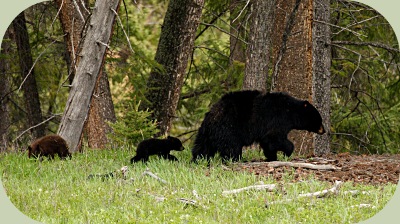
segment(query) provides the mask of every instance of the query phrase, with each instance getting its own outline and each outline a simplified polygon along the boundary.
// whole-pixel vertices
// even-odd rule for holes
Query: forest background
[[[331,55],[330,82],[330,134],[331,152],[374,153],[398,153],[400,132],[398,125],[399,119],[399,95],[398,42],[390,25],[377,11],[356,2],[332,1],[330,5]],[[54,2],[43,2],[32,7],[24,12],[33,66],[28,68],[36,82],[38,109],[28,103],[35,100],[34,93],[25,98],[22,86],[29,86],[23,81],[27,73],[22,68],[19,52],[15,39],[15,30],[11,25],[2,42],[1,65],[2,95],[1,99],[2,113],[1,140],[1,151],[20,149],[38,135],[32,127],[38,124],[45,133],[57,133],[68,96],[70,84],[68,81],[71,71],[66,49],[63,29],[58,18],[58,8]],[[245,46],[251,33],[250,29],[252,10],[247,1],[234,2],[235,9],[231,9],[233,2],[225,1],[205,2],[199,26],[196,32],[192,53],[189,61],[172,124],[169,134],[191,141],[210,105],[226,92],[243,89],[243,82],[246,78]],[[115,117],[109,120],[118,122],[113,125],[115,134],[107,136],[114,139],[114,143],[127,143],[133,146],[143,139],[157,133],[157,123],[148,120],[155,117],[143,106],[148,102],[146,98],[149,76],[159,65],[154,60],[164,18],[168,5],[167,1],[138,1],[121,4],[118,17],[105,58],[104,71],[108,77],[112,100],[109,111],[114,111]],[[269,69],[265,74],[265,89],[272,89],[274,73],[272,58]],[[41,120],[32,124],[29,110],[40,111]],[[238,45],[244,49],[232,50],[233,39],[242,43]],[[82,143],[91,146],[89,138]],[[87,127],[85,134],[90,137],[90,129]],[[271,49],[271,55],[276,54],[277,50]],[[236,24],[241,30],[235,29]]]

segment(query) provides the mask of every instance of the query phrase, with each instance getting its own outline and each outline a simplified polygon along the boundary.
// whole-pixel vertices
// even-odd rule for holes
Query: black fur
[[[239,160],[242,155],[242,147],[251,145],[256,142],[260,144],[268,161],[272,161],[277,160],[277,151],[283,151],[286,156],[290,156],[294,149],[293,143],[287,139],[287,135],[292,129],[305,130],[321,134],[325,132],[322,122],[322,118],[316,108],[307,101],[299,100],[288,95],[289,94],[279,92],[263,94],[261,91],[252,90],[228,93],[212,106],[210,110],[205,116],[197,135],[192,151],[193,161],[202,158],[211,159],[218,151],[224,160],[231,159],[235,161]]]
[[[136,155],[132,157],[130,161],[131,163],[140,161],[147,162],[149,158],[150,155],[157,155],[160,157],[174,161],[175,161],[179,160],[174,156],[170,154],[171,149],[172,150],[179,151],[185,150],[180,140],[179,139],[174,137],[168,136],[167,139],[148,139],[141,142],[139,144],[137,148]]]

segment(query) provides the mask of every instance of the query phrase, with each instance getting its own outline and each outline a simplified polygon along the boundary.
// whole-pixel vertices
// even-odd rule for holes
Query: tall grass
[[[290,172],[281,180],[279,190],[274,192],[260,191],[249,191],[231,195],[222,195],[223,190],[239,188],[260,183],[277,183],[272,178],[253,175],[249,173],[226,170],[218,159],[212,162],[210,169],[204,161],[197,164],[189,163],[191,153],[187,150],[175,154],[181,162],[172,162],[152,157],[147,164],[139,163],[133,165],[127,164],[134,152],[124,149],[114,149],[99,151],[89,150],[83,153],[74,154],[72,160],[37,161],[28,159],[26,153],[9,153],[1,155],[0,168],[2,172],[2,180],[7,193],[14,205],[29,217],[44,223],[353,223],[368,219],[381,210],[394,193],[396,186],[391,184],[381,186],[355,185],[351,183],[345,183],[340,192],[355,189],[368,192],[368,194],[353,195],[341,193],[330,197],[318,199],[305,198],[283,203],[273,204],[266,208],[266,202],[281,201],[290,198],[296,198],[298,194],[331,188],[331,183],[318,181],[311,178],[306,181],[294,183]],[[87,179],[89,174],[105,174],[126,165],[130,166],[126,181],[119,177],[105,180],[97,179]],[[165,184],[151,177],[141,175],[147,168],[168,182]],[[180,202],[181,198],[195,200],[195,205],[190,205]],[[357,208],[359,204],[369,204],[375,207]]]

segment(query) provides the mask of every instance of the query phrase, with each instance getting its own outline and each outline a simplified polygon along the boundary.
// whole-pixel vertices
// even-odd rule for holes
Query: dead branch
[[[183,203],[186,205],[184,206],[191,205],[195,207],[198,207],[197,202],[194,200],[182,198],[179,198],[178,200]]]
[[[169,183],[165,180],[159,177],[155,174],[153,173],[147,168],[142,174],[142,176],[147,175],[154,178],[159,181],[165,184]]]
[[[243,191],[254,190],[265,190],[272,191],[276,189],[276,185],[274,184],[263,184],[261,185],[254,185],[242,188],[231,190],[227,190],[222,192],[223,195],[232,194],[234,194],[239,193]]]
[[[119,24],[120,24],[120,26],[127,40],[128,44],[129,47],[132,53],[135,54],[135,52],[132,47],[131,43],[129,39],[129,37],[125,31],[124,27],[123,26],[122,22],[118,14],[115,10],[111,8],[112,11],[115,15]]]
[[[30,130],[44,124],[45,123],[51,120],[57,116],[59,116],[62,114],[56,114],[47,119],[43,121],[42,122],[35,125],[29,128],[24,131],[13,140],[14,143],[17,139],[18,139],[24,134]]]
[[[352,30],[345,27],[343,27],[333,24],[323,21],[315,20],[313,20],[314,22],[319,23],[326,25],[327,25],[337,28],[343,29],[352,33],[358,37],[360,36],[367,37],[366,35],[358,33]]]
[[[247,7],[250,2],[250,0],[248,0],[245,5],[241,10],[237,17],[236,18],[232,20],[232,24],[233,23],[240,17],[243,12]]]
[[[316,197],[318,198],[325,197],[332,194],[338,194],[338,192],[340,188],[343,183],[342,181],[335,181],[334,186],[332,188],[325,190],[311,193],[307,193],[298,195],[299,198],[304,197]]]
[[[38,56],[35,60],[33,64],[28,73],[23,80],[18,89],[19,92],[21,89],[28,77],[32,72],[32,71],[34,68],[36,64],[41,57],[50,47],[52,45],[58,41],[56,40],[55,40],[52,42],[47,46],[45,48]],[[67,34],[63,35],[64,36]]]
[[[253,164],[265,164],[269,167],[275,168],[285,166],[298,167],[311,169],[318,170],[340,170],[342,169],[333,165],[327,164],[329,165],[318,165],[307,163],[300,163],[288,162],[278,161],[274,161],[272,162],[268,162],[250,163]]]
[[[341,186],[344,183],[341,181],[335,181],[334,185],[332,188],[321,191],[313,192],[311,193],[299,194],[297,198],[295,199],[288,199],[280,201],[277,201],[269,203],[267,202],[265,205],[266,208],[273,204],[279,204],[284,203],[291,202],[299,198],[305,198],[303,197],[314,198],[321,198],[326,197],[330,195],[337,195]]]
[[[367,195],[371,193],[367,191],[361,191],[361,192],[358,190],[350,190],[348,191],[343,192],[341,193],[345,195],[349,194],[354,195],[352,196],[360,194],[365,195]]]
[[[400,53],[400,51],[398,48],[394,48],[382,43],[376,42],[363,42],[345,41],[332,41],[331,45],[346,45],[363,46],[370,46],[380,48],[388,51],[392,53]]]
[[[374,209],[377,207],[370,204],[360,204],[358,205],[349,206],[352,208],[356,207],[359,208],[370,208]]]
[[[233,37],[237,39],[238,40],[239,40],[243,43],[247,45],[248,43],[243,39],[239,37],[234,35],[227,31],[219,27],[214,24],[206,23],[202,22],[199,24],[203,25],[213,27],[220,31]]]

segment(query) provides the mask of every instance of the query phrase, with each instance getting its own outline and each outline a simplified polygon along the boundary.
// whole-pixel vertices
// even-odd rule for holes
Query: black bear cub
[[[56,154],[62,159],[66,158],[67,157],[71,158],[71,155],[68,150],[68,146],[66,142],[61,136],[57,135],[48,135],[34,141],[29,147],[28,145],[28,156],[29,158],[34,157],[46,156],[50,159],[54,159],[54,155]]]
[[[174,161],[175,161],[179,160],[174,156],[170,154],[170,151],[174,150],[176,151],[180,151],[184,150],[182,143],[179,139],[174,137],[168,136],[167,139],[153,139],[155,138],[145,140],[139,143],[139,144],[136,151],[136,156],[132,157],[130,161],[131,163],[140,161],[145,162],[149,161],[148,160],[150,155],[157,155],[160,157]]]
[[[269,93],[265,93],[255,90],[247,90],[228,93],[221,98],[218,102],[214,104],[206,115],[197,134],[192,152],[193,162],[200,158],[205,158],[208,160],[218,152],[223,159],[227,160],[231,159],[235,161],[239,160],[242,155],[242,147],[250,145],[254,143],[259,143],[268,161],[272,161],[277,160],[277,152],[282,151],[286,156],[290,156],[294,149],[293,143],[286,138],[291,129],[304,130],[320,134],[324,134],[325,130],[323,126],[321,116],[317,109],[307,101],[297,99],[285,93],[279,92]]]

